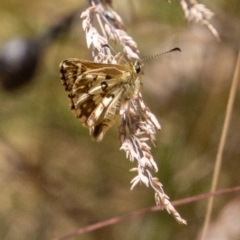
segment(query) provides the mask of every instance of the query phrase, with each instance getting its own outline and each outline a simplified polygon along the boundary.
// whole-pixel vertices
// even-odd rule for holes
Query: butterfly
[[[92,62],[93,61],[82,60],[75,58],[69,58],[60,63],[60,74],[63,86],[68,93],[68,97],[70,100],[70,107],[74,112],[76,116],[82,122],[83,126],[89,128],[91,137],[97,141],[101,141],[106,132],[114,123],[120,111],[121,106],[132,98],[136,94],[140,91],[140,77],[143,72],[143,60],[137,60],[133,62],[124,62],[121,64],[108,64]]]
[[[74,58],[70,58],[65,60],[60,63],[60,74],[63,86],[68,93],[68,97],[70,100],[70,107],[74,112],[77,117],[82,122],[83,126],[89,128],[91,137],[97,141],[101,141],[106,132],[114,123],[120,111],[122,105],[130,100],[140,92],[141,86],[140,76],[143,74],[143,61],[163,54],[175,51],[182,51],[178,48],[174,48],[169,51],[158,54],[148,58],[132,61],[122,61],[118,64],[100,63]]]

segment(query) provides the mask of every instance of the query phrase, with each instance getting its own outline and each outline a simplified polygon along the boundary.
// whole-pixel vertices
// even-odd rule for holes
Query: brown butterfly
[[[140,78],[141,74],[143,74],[143,60],[137,60],[134,62],[129,62],[125,61],[120,64],[108,64],[92,62],[93,61],[82,60],[75,58],[69,58],[60,63],[60,70],[62,83],[68,93],[68,97],[70,100],[70,108],[74,111],[76,116],[80,119],[84,127],[89,128],[91,137],[97,141],[101,141],[105,133],[114,123],[122,105],[138,94],[141,85]],[[180,48],[175,48],[167,52],[180,51]],[[160,54],[153,56],[154,57],[160,55]]]
[[[122,104],[132,98],[133,95],[139,91],[140,87],[140,76],[142,73],[143,64],[141,60],[138,60],[133,63],[126,62],[122,64],[107,64],[91,62],[92,61],[80,60],[75,58],[71,58],[63,61],[60,65],[60,70],[62,83],[68,93],[68,96],[70,100],[70,106],[82,123],[84,127],[90,128],[90,134],[94,140],[101,141],[107,130],[113,125],[120,110]]]

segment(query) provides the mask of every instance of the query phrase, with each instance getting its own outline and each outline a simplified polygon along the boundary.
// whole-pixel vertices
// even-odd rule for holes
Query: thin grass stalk
[[[87,226],[83,227],[82,227],[67,235],[59,238],[55,238],[51,240],[69,240],[77,236],[92,232],[108,226],[114,225],[121,222],[126,220],[135,218],[148,214],[152,212],[160,211],[162,209],[158,206],[154,206],[150,207],[134,211],[124,215],[113,217],[109,219],[97,222]],[[173,206],[178,206],[191,203],[202,200],[208,198],[212,196],[218,196],[231,193],[238,192],[240,191],[240,186],[236,186],[231,188],[223,189],[217,191],[213,193],[205,193],[185,198],[173,201],[172,202]]]
[[[239,76],[240,62],[240,48],[239,51],[235,69],[233,79],[231,86],[227,107],[224,123],[221,136],[216,158],[214,170],[210,192],[212,193],[216,191],[218,181],[221,168],[222,161],[222,157],[225,145],[230,122],[236,93]],[[208,230],[212,212],[214,200],[214,196],[213,196],[209,198],[206,213],[202,232],[201,239],[201,240],[205,240],[206,239],[206,235]]]

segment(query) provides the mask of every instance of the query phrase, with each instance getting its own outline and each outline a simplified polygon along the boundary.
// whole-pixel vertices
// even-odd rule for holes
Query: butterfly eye
[[[138,64],[135,65],[135,70],[137,74],[140,73],[141,69],[141,66]]]

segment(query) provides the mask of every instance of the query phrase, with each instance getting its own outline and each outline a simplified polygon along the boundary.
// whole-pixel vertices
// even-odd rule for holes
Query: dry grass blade
[[[228,101],[226,113],[222,132],[221,136],[218,150],[216,158],[215,166],[213,176],[211,187],[211,193],[216,191],[216,189],[219,177],[220,169],[221,169],[222,157],[225,144],[228,130],[232,113],[233,106],[236,93],[237,89],[238,79],[239,81],[240,63],[240,49],[239,52],[237,60],[235,69],[232,83]],[[204,240],[206,237],[206,235],[210,221],[212,210],[213,205],[214,197],[211,197],[208,202],[207,210],[205,219],[202,233],[201,240]]]
[[[184,12],[186,18],[188,22],[193,22],[202,24],[202,25],[206,26],[216,39],[217,41],[221,41],[218,33],[216,29],[210,24],[209,20],[213,17],[214,13],[208,9],[205,5],[197,3],[197,1],[195,0],[180,0],[180,4]]]
[[[143,209],[137,210],[121,216],[111,218],[100,222],[94,223],[85,227],[80,228],[77,230],[63,237],[51,239],[54,240],[68,240],[73,238],[74,237],[88,233],[109,226],[119,223],[123,221],[141,216],[147,214],[151,212],[155,212],[160,210],[162,209],[158,206],[152,206],[154,207],[150,207]],[[217,191],[213,193],[206,193],[186,198],[173,201],[172,204],[173,206],[177,206],[186,204],[201,200],[208,198],[212,196],[217,196],[221,195],[240,191],[240,186],[239,186],[228,189],[222,189]]]
[[[137,167],[135,168],[138,175],[131,180],[131,190],[138,184],[142,183],[147,186],[151,186],[155,193],[155,200],[157,205],[171,213],[179,223],[186,224],[185,220],[181,218],[179,214],[172,205],[168,197],[164,192],[161,184],[157,178],[153,178],[150,171],[158,171],[157,165],[151,153],[151,148],[148,143],[149,142],[156,146],[156,131],[162,129],[157,119],[143,101],[141,93],[141,84],[140,75],[142,74],[143,60],[139,60],[139,51],[136,42],[127,33],[123,28],[123,23],[119,15],[108,5],[99,3],[97,4],[92,3],[90,7],[80,15],[83,20],[82,27],[86,34],[86,40],[88,48],[91,48],[94,62],[101,63],[105,63],[105,65],[90,63],[97,70],[93,73],[92,69],[85,67],[89,64],[84,60],[77,60],[70,59],[70,62],[78,62],[78,68],[77,72],[81,73],[76,80],[74,74],[68,66],[68,60],[61,63],[61,74],[64,86],[68,93],[72,108],[85,127],[89,127],[91,136],[96,140],[100,141],[105,133],[113,124],[117,114],[121,116],[121,122],[119,129],[120,150],[124,150],[127,158],[131,161],[136,161]],[[117,43],[122,47],[123,57],[114,56],[111,51],[110,41]],[[93,81],[86,86],[80,83],[87,82],[87,78]],[[95,27],[94,19],[97,19],[98,27]],[[181,50],[177,48],[169,51]]]

